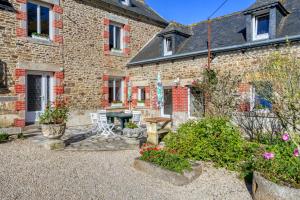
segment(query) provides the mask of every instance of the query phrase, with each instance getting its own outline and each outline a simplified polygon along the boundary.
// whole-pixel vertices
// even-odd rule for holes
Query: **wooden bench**
[[[149,118],[145,119],[145,120],[147,127],[147,142],[152,143],[150,144],[158,145],[160,141],[165,135],[171,131],[172,123],[171,124],[172,120],[170,118],[166,118],[158,117],[156,118]]]

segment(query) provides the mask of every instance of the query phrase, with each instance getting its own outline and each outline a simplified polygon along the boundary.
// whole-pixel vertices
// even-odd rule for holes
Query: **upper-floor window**
[[[29,37],[31,37],[41,39],[50,39],[51,27],[51,10],[49,5],[42,3],[32,2],[28,2],[27,5],[27,32]]]
[[[109,27],[109,46],[110,50],[119,51],[121,51],[123,49],[122,36],[122,26],[117,24],[110,24]]]
[[[173,51],[172,53],[172,44],[173,46],[172,42],[172,38],[170,37],[168,37],[164,39],[164,54],[165,56],[170,55],[172,55]]]
[[[127,7],[130,3],[130,0],[121,0],[121,2],[123,5],[127,5]]]
[[[267,39],[269,38],[269,14],[264,15],[256,16],[253,18],[254,22],[254,40]]]

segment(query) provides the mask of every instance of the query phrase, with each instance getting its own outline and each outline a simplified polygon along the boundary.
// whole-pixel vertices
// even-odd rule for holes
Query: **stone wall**
[[[0,127],[15,126],[24,126],[25,105],[20,104],[20,96],[16,90],[20,89],[21,81],[20,77],[25,75],[25,68],[32,70],[38,70],[45,71],[44,65],[57,66],[63,68],[61,41],[54,38],[52,42],[46,42],[37,40],[27,37],[26,24],[26,0],[10,0],[13,6],[15,11],[0,10],[0,58],[2,71],[4,66],[6,72],[5,75],[5,79],[7,79],[7,88],[0,91]],[[22,97],[21,101],[25,101],[24,91]],[[57,29],[56,33],[60,33]],[[32,66],[29,69],[28,66]]]
[[[120,14],[110,12],[102,7],[101,3],[97,3],[97,1],[86,1],[66,0],[63,2],[64,14],[63,20],[64,28],[64,48],[65,70],[65,95],[69,100],[71,107],[72,115],[85,115],[87,111],[95,110],[102,107],[103,92],[104,82],[103,77],[112,76],[117,76],[126,77],[126,63],[153,37],[161,30],[161,28]],[[111,54],[108,50],[108,27],[109,21],[123,22],[126,33],[124,39],[125,46],[124,53],[118,54]]]
[[[200,56],[183,59],[170,62],[165,61],[158,64],[146,64],[142,66],[133,66],[128,68],[128,74],[134,86],[138,86],[141,81],[147,80],[151,91],[150,95],[151,103],[151,109],[146,112],[146,117],[151,117],[161,115],[156,104],[156,79],[159,72],[161,75],[162,81],[164,86],[173,86],[173,117],[175,120],[175,125],[188,119],[188,115],[186,113],[187,107],[186,103],[188,98],[187,96],[183,97],[182,94],[186,94],[183,90],[178,93],[178,89],[187,86],[192,85],[193,80],[197,79],[201,79],[201,74],[207,65],[207,56],[203,56]],[[216,54],[212,62],[212,68],[223,71],[224,70],[228,70],[235,74],[246,74],[257,70],[263,63],[273,52],[278,51],[284,53],[288,51],[288,49],[285,44],[280,46],[270,46],[261,48],[249,49],[245,51],[236,51]],[[300,55],[300,43],[294,43],[291,47],[291,49],[295,54]],[[243,86],[243,93],[247,87],[249,92],[246,77]],[[179,87],[174,87],[177,79],[179,81]]]

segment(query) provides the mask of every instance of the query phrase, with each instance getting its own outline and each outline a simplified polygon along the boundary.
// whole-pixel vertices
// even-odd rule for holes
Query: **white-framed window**
[[[254,16],[253,19],[253,38],[254,40],[269,39],[269,23],[270,21],[269,14],[263,14],[265,15]]]
[[[109,79],[109,103],[123,103],[124,101],[124,83],[123,78],[119,77],[113,77]]]
[[[129,6],[130,4],[130,0],[120,0],[123,5]]]
[[[273,93],[273,87],[271,83],[267,81],[258,81],[260,82],[253,83],[251,87],[250,96],[250,110],[266,110],[266,109],[270,110],[272,109],[272,105],[271,100]]]
[[[123,47],[123,42],[122,38],[123,34],[123,25],[115,23],[111,23],[109,26],[109,47],[111,51],[122,51]]]
[[[204,117],[205,111],[205,99],[204,92],[198,88],[192,87],[191,86],[188,90],[188,99],[189,105],[188,103],[189,118],[197,119],[198,118]]]
[[[52,39],[52,21],[53,15],[52,13],[51,6],[48,4],[35,1],[29,1],[27,4],[27,31],[28,37],[31,37],[41,39],[45,39],[47,40]]]
[[[165,56],[172,55],[173,52],[172,51],[173,42],[172,41],[172,37],[168,37],[164,39],[164,54]]]

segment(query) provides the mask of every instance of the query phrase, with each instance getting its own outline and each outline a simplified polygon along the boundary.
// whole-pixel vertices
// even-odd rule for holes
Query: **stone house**
[[[173,117],[175,124],[194,117],[200,117],[204,109],[203,100],[200,94],[204,91],[199,91],[192,87],[193,80],[201,77],[201,73],[206,66],[207,60],[207,25],[206,21],[188,26],[167,22],[156,13],[142,0],[0,0],[0,58],[1,62],[0,85],[1,89],[0,100],[0,125],[22,127],[27,124],[34,123],[49,101],[55,101],[56,97],[62,96],[68,100],[72,111],[69,125],[78,125],[89,124],[89,113],[101,108],[112,110],[136,109],[142,111],[145,116],[158,116]],[[285,45],[287,36],[295,53],[299,54],[300,24],[300,2],[296,0],[257,0],[252,6],[244,11],[221,17],[212,20],[212,67],[216,69],[229,70],[238,73],[254,70],[260,67],[261,61],[275,50],[286,51]],[[164,88],[164,105],[160,109],[157,105],[156,82],[159,74]],[[252,86],[246,82],[239,87],[242,93],[253,93]],[[132,98],[128,99],[128,87],[132,92]],[[245,105],[246,109],[250,109],[251,105]]]
[[[0,126],[24,127],[25,125],[35,123],[49,102],[55,102],[57,97],[64,96],[68,101],[72,111],[70,124],[82,124],[89,123],[89,112],[107,105],[114,101],[126,101],[125,93],[120,96],[115,93],[112,101],[109,93],[108,84],[113,84],[125,91],[128,78],[126,70],[126,64],[147,42],[169,24],[141,0],[85,0],[81,1],[75,0],[0,0],[0,53],[1,67]]]

